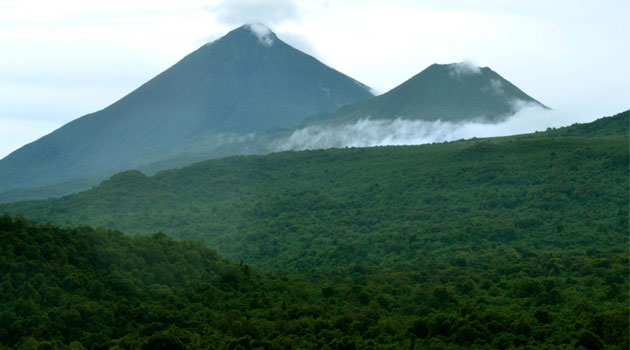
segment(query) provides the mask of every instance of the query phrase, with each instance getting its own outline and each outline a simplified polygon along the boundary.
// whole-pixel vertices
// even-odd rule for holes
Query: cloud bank
[[[414,145],[473,138],[474,137],[486,137],[505,136],[543,131],[550,127],[558,127],[572,124],[579,120],[575,114],[543,109],[536,105],[527,105],[501,123],[487,123],[476,121],[454,123],[438,121],[433,122],[414,120],[394,119],[396,120],[366,119],[360,120],[354,123],[341,126],[310,126],[296,131],[286,140],[277,146],[277,150],[296,150],[351,147],[364,147],[394,145]]]
[[[230,26],[237,26],[246,23],[253,23],[262,22],[271,25],[278,25],[286,21],[300,21],[301,17],[297,6],[294,1],[290,0],[223,0],[208,10],[216,14],[216,17],[219,22]]]

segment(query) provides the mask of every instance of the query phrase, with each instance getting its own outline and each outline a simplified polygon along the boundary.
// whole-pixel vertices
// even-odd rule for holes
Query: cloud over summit
[[[288,21],[294,21],[299,22],[301,18],[299,10],[294,1],[290,0],[223,0],[208,9],[215,14],[218,21],[229,26],[237,26],[246,23],[265,23],[269,25],[278,25]]]
[[[272,31],[268,27],[263,24],[259,22],[248,24],[246,26],[259,40],[263,45],[267,46],[271,46],[274,40],[273,38]]]
[[[300,25],[302,20],[301,11],[296,2],[292,0],[221,0],[206,9],[213,14],[218,22],[229,27],[236,27],[245,24],[252,24],[252,31],[257,34],[261,42],[266,45],[271,45],[273,42],[273,38],[268,38],[257,25],[261,24],[272,27],[281,40],[298,49],[312,56],[321,58],[314,46],[304,35],[294,30],[277,30],[285,24],[296,25]]]
[[[481,68],[469,61],[463,61],[465,62],[455,63],[450,65],[450,70],[449,75],[453,77],[456,76],[475,74],[481,74]]]

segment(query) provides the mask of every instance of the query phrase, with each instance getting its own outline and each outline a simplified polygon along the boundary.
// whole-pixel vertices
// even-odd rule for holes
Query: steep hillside
[[[497,122],[513,114],[524,105],[534,105],[547,108],[488,67],[477,67],[467,62],[450,64],[434,64],[385,94],[342,107],[335,112],[319,114],[308,119],[304,124],[341,123],[353,122],[362,119],[400,119],[433,121],[440,120],[453,122],[475,120],[482,120],[488,122]]]
[[[368,87],[330,68],[313,58],[287,45],[267,28],[260,25],[247,25],[232,31],[220,39],[203,46],[123,98],[104,109],[77,119],[44,137],[15,151],[0,161],[0,192],[47,186],[49,191],[63,192],[69,186],[49,186],[64,183],[74,183],[80,189],[83,182],[93,183],[117,172],[167,160],[182,159],[179,165],[198,153],[197,160],[235,153],[225,149],[231,144],[238,144],[251,139],[256,133],[275,128],[287,128],[298,124],[312,114],[333,110],[343,105],[373,96]],[[239,149],[242,154],[256,150]]]

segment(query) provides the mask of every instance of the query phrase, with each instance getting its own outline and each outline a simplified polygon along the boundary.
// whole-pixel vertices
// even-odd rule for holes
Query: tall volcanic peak
[[[179,166],[185,165],[188,159],[196,160],[239,153],[226,146],[270,129],[291,127],[297,125],[310,115],[334,110],[344,105],[374,96],[368,87],[284,43],[268,28],[260,24],[248,24],[235,29],[214,42],[204,45],[120,100],[102,110],[77,119],[34,142],[19,149],[0,161],[0,191],[31,188],[87,179],[101,179],[123,170],[137,168],[152,164],[162,164],[169,168],[176,159]],[[249,149],[250,154],[261,150]]]

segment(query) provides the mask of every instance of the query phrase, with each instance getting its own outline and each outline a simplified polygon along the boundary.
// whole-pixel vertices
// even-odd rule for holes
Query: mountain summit
[[[268,28],[260,24],[248,24],[235,29],[216,41],[204,45],[126,96],[104,109],[75,120],[34,142],[19,149],[0,161],[0,192],[77,181],[92,183],[119,171],[179,158],[183,155],[200,154],[212,156],[214,151],[232,142],[239,142],[257,133],[276,128],[287,128],[298,124],[310,115],[334,110],[343,105],[373,96],[368,87],[284,43]]]
[[[546,109],[547,107],[531,97],[488,67],[478,67],[468,62],[447,64],[433,64],[405,82],[384,94],[343,107],[332,113],[325,113],[309,118],[309,122],[348,122],[366,118],[379,119],[400,119],[434,121],[438,120],[455,122],[473,120],[481,120],[487,122],[498,122],[517,112],[523,105],[536,105]]]

